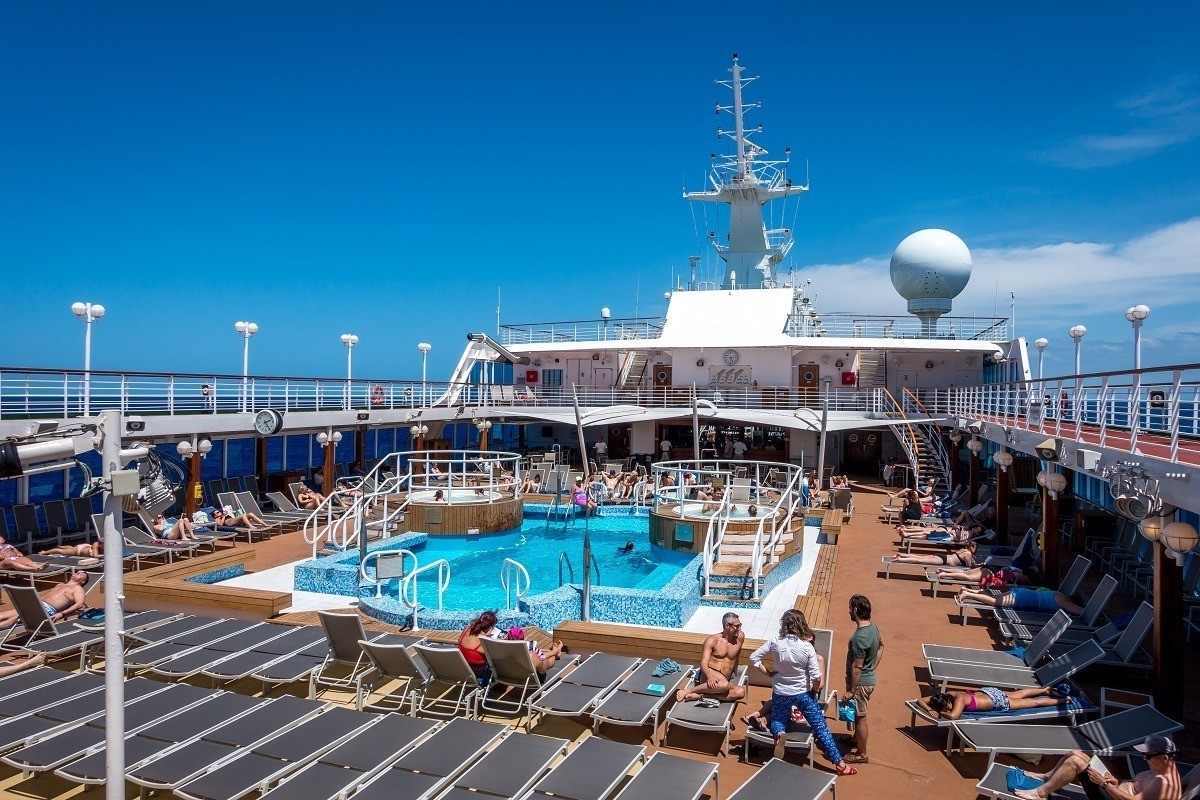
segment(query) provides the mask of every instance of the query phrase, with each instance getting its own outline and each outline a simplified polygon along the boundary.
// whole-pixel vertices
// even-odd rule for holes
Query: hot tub
[[[501,492],[485,489],[476,490],[469,488],[448,488],[446,489],[434,489],[414,491],[410,496],[413,503],[438,503],[455,504],[486,503],[501,499]],[[442,499],[435,499],[436,492],[442,492]]]

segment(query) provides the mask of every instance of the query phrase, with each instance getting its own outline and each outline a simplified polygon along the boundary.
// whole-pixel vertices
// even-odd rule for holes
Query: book
[[[655,684],[650,684],[646,687],[646,691],[651,694],[657,695],[661,695],[665,693],[666,688],[663,684],[653,683]]]
[[[1093,770],[1099,774],[1107,778],[1112,774],[1101,761],[1098,756],[1094,755],[1090,758],[1089,769]]]

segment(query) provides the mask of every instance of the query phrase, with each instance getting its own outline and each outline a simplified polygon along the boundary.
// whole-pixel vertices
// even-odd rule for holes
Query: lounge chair
[[[358,644],[371,663],[371,668],[359,681],[355,699],[357,709],[387,712],[394,711],[404,713],[405,704],[410,705],[410,711],[415,712],[425,676],[409,651],[409,646],[402,643],[390,644],[376,643],[361,639]],[[376,688],[398,684],[376,694]]]
[[[374,717],[368,725],[338,746],[328,751],[302,769],[290,775],[263,796],[278,800],[331,800],[344,797],[396,759],[409,751],[438,727],[438,723],[395,714]]]
[[[313,512],[306,510],[291,512],[266,512],[259,505],[256,499],[247,492],[236,492],[235,496],[239,507],[256,515],[267,521],[279,522],[290,527],[297,527],[302,525]]]
[[[966,614],[968,610],[974,609],[980,614],[991,614],[1001,623],[1018,624],[1033,627],[1044,626],[1057,612],[1053,613],[1019,610],[1012,607],[999,607],[963,600],[956,596],[955,600],[960,612],[960,624],[965,625]],[[1117,587],[1117,580],[1106,574],[1101,580],[1083,608],[1078,618],[1072,621],[1072,627],[1078,629],[1093,629],[1102,625],[1101,614]]]
[[[13,648],[28,652],[44,654],[48,660],[61,659],[78,651],[80,659],[80,671],[88,669],[95,654],[103,644],[104,635],[103,622],[97,626],[88,621],[76,620],[68,623],[59,623],[54,626],[58,634],[23,643]],[[155,611],[127,613],[123,620],[122,627],[126,634],[137,633],[145,629],[154,627],[181,615]]]
[[[360,693],[362,680],[371,667],[371,663],[360,644],[362,640],[410,645],[420,641],[417,637],[376,633],[370,636],[363,630],[361,618],[356,612],[350,614],[319,611],[318,616],[325,634],[328,646],[327,656],[321,664],[309,674],[309,698],[314,700],[323,689],[340,689]]]
[[[491,680],[479,702],[480,707],[491,712],[503,714],[519,714],[525,709],[532,694],[557,682],[573,666],[579,663],[580,656],[568,654],[560,655],[544,677],[537,673],[527,641],[494,639],[485,637],[481,640],[484,654],[491,671]],[[503,690],[498,695],[492,696],[498,689]]]
[[[140,570],[142,558],[153,559],[160,558],[168,564],[171,560],[173,551],[170,547],[159,545],[132,544],[123,536],[124,541],[122,547],[126,557],[133,556],[135,563],[135,568]],[[93,530],[95,531],[98,540],[103,540],[103,514],[95,514],[90,517]]]
[[[9,718],[0,723],[0,751],[10,750],[104,715],[106,700],[103,689],[98,687],[69,699],[63,699],[60,694],[58,702],[44,704],[29,713]],[[140,678],[125,681],[125,702],[127,706],[167,688],[165,684]]]
[[[88,754],[104,745],[106,736],[106,721],[102,709],[99,714],[83,718],[51,735],[37,734],[26,737],[24,746],[4,756],[4,762],[26,773],[46,772]],[[136,732],[172,714],[181,713],[213,696],[215,692],[197,687],[179,684],[166,686],[153,684],[143,691],[138,683],[132,694],[128,688],[136,682],[127,682],[126,687],[124,718],[125,731]],[[0,733],[0,747],[9,747],[6,737]]]
[[[428,677],[419,694],[412,698],[415,708],[414,713],[446,718],[452,718],[464,711],[470,719],[477,716],[477,706],[480,690],[478,679],[467,663],[461,651],[453,645],[422,643],[413,646],[413,652],[425,667]]]
[[[168,561],[172,561],[175,555],[192,555],[199,547],[201,543],[196,541],[174,540],[159,539],[148,531],[132,527],[122,527],[122,537],[127,544],[138,545],[155,548],[166,551],[168,555]]]
[[[0,708],[4,708],[4,703],[22,694],[37,689],[43,689],[53,684],[59,683],[69,678],[80,678],[84,675],[75,675],[59,670],[46,667],[37,667],[27,670],[11,674],[0,679]],[[0,720],[8,715],[0,710]]]
[[[182,634],[215,624],[219,620],[215,618],[193,615],[179,615],[178,617],[147,629],[139,631],[126,631],[125,637],[132,645],[143,645],[169,641]]]
[[[1072,725],[1077,724],[1080,719],[1099,713],[1100,709],[1091,702],[1086,696],[1080,695],[1068,703],[1057,705],[1003,712],[964,711],[959,720],[946,719],[923,708],[917,700],[909,700],[904,703],[911,713],[909,727],[914,730],[919,719],[945,730],[947,734],[945,748],[946,756],[950,755],[953,736],[952,725],[956,722],[998,723],[1005,722],[1019,723],[1052,719],[1063,719]]]
[[[1036,669],[1003,667],[951,661],[930,661],[928,665],[931,680],[940,686],[939,691],[944,691],[948,685],[969,686],[994,686],[1000,688],[1036,688],[1056,685],[1085,667],[1101,660],[1105,654],[1104,648],[1094,642],[1088,642],[1077,646],[1066,653]]]
[[[993,762],[986,774],[976,785],[979,796],[994,798],[998,800],[1018,800],[1017,796],[1008,789],[1007,774],[1011,767]],[[1177,767],[1182,778],[1182,800],[1197,800],[1200,796],[1200,771],[1190,765],[1178,763]],[[1053,800],[1087,800],[1088,796],[1082,785],[1070,784],[1050,795]],[[1139,770],[1130,769],[1130,775],[1150,769],[1143,763]],[[1079,780],[1089,780],[1084,776],[1080,776]]]
[[[594,730],[598,732],[602,723],[638,727],[651,723],[651,738],[656,747],[659,743],[658,730],[661,712],[666,703],[673,698],[680,685],[690,678],[693,667],[684,665],[681,670],[666,676],[654,676],[658,663],[651,659],[643,662],[600,701],[591,712]],[[652,686],[658,687],[656,691],[650,691]]]
[[[325,662],[329,655],[329,645],[323,634],[321,640],[298,652],[270,662],[254,670],[250,677],[263,682],[264,690],[268,687],[283,685],[301,681],[308,681],[311,673]]]
[[[51,668],[42,667],[6,678],[0,700],[0,726],[5,726],[13,721],[30,716],[43,709],[102,690],[104,682],[99,677],[88,673],[71,675]]]
[[[206,545],[215,553],[217,542],[230,542],[234,540],[240,531],[218,531],[214,530],[202,531],[193,529],[191,542],[199,545]],[[154,517],[139,508],[137,515],[147,531],[153,532]]]
[[[82,540],[86,535],[86,517],[82,527],[78,524],[72,525],[68,519],[68,506],[66,500],[43,503],[43,511],[46,521],[47,530],[55,535],[58,540],[65,542]]]
[[[431,796],[478,759],[507,732],[508,726],[465,719],[455,719],[441,727],[430,737],[362,785],[354,796],[358,800],[417,800]]]
[[[278,734],[241,751],[173,789],[173,794],[185,800],[236,800],[256,790],[262,791],[314,760],[323,753],[344,743],[371,724],[371,718],[349,709],[334,706]]]
[[[219,682],[226,682],[245,678],[290,656],[296,655],[316,645],[322,645],[326,642],[323,630],[317,626],[298,626],[290,629],[281,635],[257,644],[250,649],[205,667],[201,673]],[[321,652],[320,659],[324,658],[325,653]]]
[[[615,800],[698,800],[711,782],[713,786],[711,797],[719,797],[718,765],[712,762],[700,761],[673,755],[661,751],[655,753],[616,797]]]
[[[594,737],[590,737],[582,742],[559,764],[539,781],[534,786],[525,796],[525,800],[604,800],[612,794],[637,762],[645,757],[645,747],[615,742]]]
[[[814,763],[814,738],[812,730],[807,722],[797,722],[789,721],[786,730],[785,751],[806,750],[810,768]],[[834,631],[826,629],[813,629],[814,637],[813,646],[818,655],[823,658],[827,673],[830,673],[833,656]],[[744,759],[748,764],[753,750],[757,748],[774,748],[774,738],[769,732],[748,728],[744,740]],[[829,674],[825,674],[816,700],[823,713],[827,712],[831,704],[836,704],[838,695]]]
[[[514,734],[506,737],[465,773],[456,779],[438,796],[438,800],[515,800],[525,794],[536,781],[546,774],[554,760],[567,752],[568,740],[535,735]]]
[[[267,528],[254,531],[268,537],[278,533],[293,530],[300,524],[294,517],[277,515],[268,513],[260,513],[256,502],[251,508],[244,498],[246,493],[224,492],[219,495],[219,506],[233,509],[235,515],[248,511],[257,515],[267,523]]]
[[[692,703],[676,703],[667,714],[664,721],[663,740],[667,738],[672,725],[699,731],[716,732],[722,735],[721,753],[728,756],[730,721],[736,707],[741,701],[721,701],[716,708],[703,707]],[[730,681],[731,685],[738,686],[744,685],[747,677],[747,668],[743,665],[737,668]]]
[[[260,704],[238,717],[208,731],[198,738],[186,739],[133,766],[127,767],[126,779],[147,789],[172,790],[222,765],[244,751],[277,736],[324,710],[328,705],[288,696]]]
[[[1150,735],[1166,735],[1182,729],[1183,725],[1171,719],[1149,705],[1142,705],[1075,726],[1002,723],[955,722],[952,727],[959,752],[964,752],[967,748],[988,754],[987,770],[991,768],[997,754],[1048,756],[1065,754],[1075,750],[1098,755],[1107,755],[1141,742]]]
[[[1154,664],[1142,649],[1142,645],[1152,629],[1154,622],[1154,611],[1152,605],[1144,602],[1138,608],[1129,622],[1114,643],[1105,648],[1105,655],[1095,663],[1105,666],[1128,667],[1143,669],[1150,669]],[[1049,654],[1053,657],[1062,653],[1064,646],[1060,644],[1052,648]],[[1101,644],[1105,642],[1096,641]]]
[[[1071,625],[1071,616],[1060,609],[1045,627],[1017,654],[1004,651],[928,644],[923,644],[923,654],[927,661],[956,661],[991,666],[1017,668],[1032,668],[1047,655],[1063,633]]]
[[[1058,591],[1068,597],[1075,596],[1091,564],[1090,560],[1083,556],[1077,556],[1072,565],[1059,584]],[[939,569],[955,569],[951,567],[929,567],[924,567],[926,579],[930,582],[930,586],[934,597],[938,596],[940,589],[944,586],[964,586],[973,587],[977,586],[979,582],[957,579],[944,579],[939,576]],[[885,564],[889,562],[885,555]]]
[[[835,800],[837,775],[803,766],[794,765],[779,759],[772,759],[765,764],[726,800],[741,800],[742,795],[755,800],[762,798],[780,798],[785,797],[791,800],[820,800],[826,793],[832,791]]]
[[[528,724],[532,725],[533,712],[545,715],[568,716],[578,716],[587,712],[626,677],[643,663],[643,659],[596,652],[586,659],[552,686],[545,687],[534,694],[528,704],[531,712]]]
[[[233,656],[244,653],[258,645],[282,635],[287,631],[282,626],[262,623],[251,625],[232,635],[216,640],[211,643],[158,662],[148,670],[149,674],[168,679],[181,679],[190,677],[201,672],[206,668]]]
[[[134,732],[127,733],[125,741],[126,771],[132,771],[169,750],[191,740],[198,739],[208,732],[236,721],[245,715],[272,702],[261,698],[253,698],[227,692],[217,692],[207,700],[180,711],[173,710],[167,718]],[[57,769],[54,774],[73,782],[88,785],[104,784],[106,780],[106,749],[102,745],[85,756]]]
[[[961,541],[905,538],[892,544],[897,548],[903,548],[905,553],[911,553],[915,544],[927,549],[953,550],[961,548],[970,543],[982,544],[995,539],[995,532],[990,529]]]
[[[145,645],[127,653],[125,657],[125,667],[127,671],[147,669],[221,640],[244,632],[263,624],[231,619],[224,619],[168,639]]]

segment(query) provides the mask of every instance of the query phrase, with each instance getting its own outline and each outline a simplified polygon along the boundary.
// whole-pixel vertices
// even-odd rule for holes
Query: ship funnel
[[[949,231],[938,229],[925,229],[909,235],[896,248],[891,258],[890,275],[894,287],[900,295],[908,301],[908,312],[922,320],[922,335],[926,338],[936,338],[938,319],[951,311],[953,299],[963,291],[971,277],[972,261],[970,251],[961,239]]]

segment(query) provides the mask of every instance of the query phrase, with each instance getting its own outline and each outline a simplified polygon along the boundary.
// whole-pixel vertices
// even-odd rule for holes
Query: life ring
[[[385,390],[380,384],[373,387],[371,395],[371,402],[373,406],[382,406],[385,400]]]

